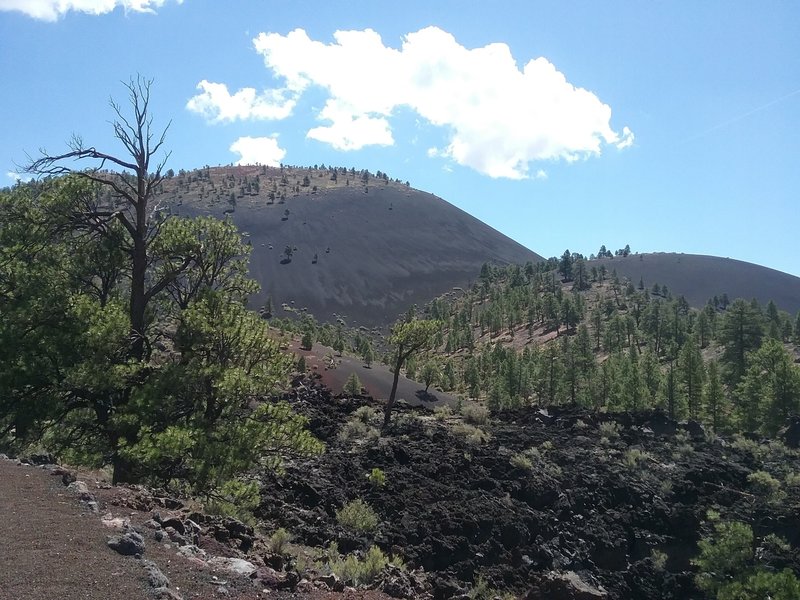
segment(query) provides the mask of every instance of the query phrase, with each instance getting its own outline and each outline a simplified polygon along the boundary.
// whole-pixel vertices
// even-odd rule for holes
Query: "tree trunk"
[[[147,260],[145,239],[137,237],[134,241],[132,260],[130,302],[131,354],[134,359],[141,360],[145,357],[145,320],[146,298],[145,292]]]
[[[391,412],[395,402],[400,373],[400,369],[404,361],[403,355],[399,352],[398,353],[394,369],[393,382],[389,398],[384,410],[384,419],[382,427],[382,431],[388,427],[391,417]]]

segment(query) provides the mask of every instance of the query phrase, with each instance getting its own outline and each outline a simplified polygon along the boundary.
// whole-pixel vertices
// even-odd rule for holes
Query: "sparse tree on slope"
[[[389,342],[393,349],[393,361],[394,373],[391,391],[384,410],[383,430],[388,427],[391,417],[391,412],[396,400],[396,394],[401,370],[406,361],[420,351],[429,347],[437,330],[441,327],[439,321],[429,320],[419,320],[413,317],[412,319],[397,323],[393,328],[389,338]]]
[[[427,393],[431,385],[437,384],[440,377],[440,366],[432,359],[426,361],[423,365],[420,374],[422,381],[425,385],[425,393]]]
[[[701,404],[705,372],[702,357],[695,338],[691,335],[682,346],[678,359],[680,374],[681,388],[688,411],[689,419],[697,420],[701,410]]]
[[[761,314],[749,303],[742,299],[736,299],[727,309],[719,330],[719,341],[724,346],[723,359],[726,369],[726,379],[732,385],[736,385],[744,375],[748,365],[747,358],[748,352],[757,348],[760,344],[763,333]]]
[[[558,270],[562,275],[564,281],[568,281],[572,280],[573,268],[573,262],[572,255],[567,248],[563,254],[559,262]]]

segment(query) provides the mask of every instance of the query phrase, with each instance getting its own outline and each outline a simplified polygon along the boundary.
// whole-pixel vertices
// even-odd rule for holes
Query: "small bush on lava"
[[[349,529],[362,532],[372,532],[377,529],[378,521],[378,517],[372,508],[361,499],[356,499],[344,505],[341,509],[336,511],[337,521],[343,526]]]
[[[458,423],[452,427],[452,432],[455,436],[465,440],[470,446],[477,446],[481,445],[490,439],[490,435],[479,428],[467,423]]]
[[[783,500],[786,495],[781,488],[781,482],[765,471],[756,471],[747,476],[748,484],[756,494],[763,498],[769,503],[777,503]]]
[[[645,451],[634,448],[626,451],[623,457],[623,464],[630,469],[640,469],[644,467],[644,463],[652,459],[651,455]]]
[[[462,412],[465,422],[472,425],[484,425],[488,422],[489,416],[488,410],[483,406],[472,404],[474,405],[465,405],[462,410]]]
[[[288,544],[291,540],[291,535],[285,528],[278,528],[269,539],[269,544],[268,544],[270,552],[277,554],[285,554]]]
[[[386,477],[385,472],[381,469],[376,467],[372,469],[372,470],[367,476],[368,481],[375,487],[383,487],[386,482]]]
[[[334,541],[326,551],[326,557],[329,570],[347,584],[355,586],[369,585],[373,584],[385,567],[389,564],[404,568],[403,562],[398,559],[390,559],[376,546],[371,546],[361,561],[354,553],[343,557],[338,554],[338,546]]]

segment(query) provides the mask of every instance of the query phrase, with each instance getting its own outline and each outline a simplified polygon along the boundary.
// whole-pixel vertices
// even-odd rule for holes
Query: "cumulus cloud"
[[[506,44],[496,43],[473,49],[464,48],[451,34],[433,26],[406,35],[398,49],[386,46],[376,31],[336,31],[333,44],[312,40],[302,28],[286,34],[260,33],[252,42],[273,76],[285,84],[281,87],[259,94],[246,95],[243,110],[224,110],[243,90],[231,97],[224,85],[202,82],[203,93],[189,101],[204,108],[196,111],[217,120],[225,120],[220,114],[234,115],[227,120],[251,118],[282,118],[289,115],[297,98],[312,86],[327,93],[327,100],[316,116],[321,124],[307,131],[307,136],[342,150],[354,150],[369,145],[391,145],[394,141],[390,118],[400,109],[412,110],[425,121],[446,131],[446,145],[428,150],[428,156],[446,158],[490,176],[517,179],[529,177],[530,164],[536,161],[566,160],[571,162],[600,154],[605,146],[624,149],[633,143],[633,133],[625,126],[619,134],[611,126],[611,108],[590,91],[573,85],[545,58],[535,58],[519,67]],[[268,106],[292,106],[288,110],[256,111],[259,99]],[[213,96],[206,90],[221,85],[226,95]]]
[[[267,90],[259,95],[254,88],[243,88],[231,95],[225,84],[214,83],[203,80],[196,86],[201,93],[191,98],[186,105],[187,109],[202,116],[211,122],[220,122],[251,119],[271,119],[278,120],[289,117],[297,101],[284,90]]]
[[[306,137],[327,143],[339,150],[356,150],[368,145],[381,145],[388,146],[394,143],[388,120],[381,116],[372,116],[355,111],[350,106],[330,99],[320,113],[319,119],[333,122],[330,126],[315,127],[308,131]]]
[[[237,162],[238,165],[253,165],[257,164],[269,166],[278,166],[286,155],[286,151],[278,146],[277,136],[259,137],[251,137],[247,136],[238,138],[230,147],[229,150],[240,155],[240,159]]]
[[[100,15],[108,13],[121,6],[126,12],[154,13],[156,8],[161,7],[167,0],[0,0],[0,11],[16,11],[21,12],[33,18],[48,21],[55,21],[70,11],[82,12],[93,15]],[[184,0],[175,0],[180,4]]]
[[[635,137],[632,131],[626,126],[623,129],[621,138],[616,144],[617,149],[624,149],[629,147],[633,145]]]

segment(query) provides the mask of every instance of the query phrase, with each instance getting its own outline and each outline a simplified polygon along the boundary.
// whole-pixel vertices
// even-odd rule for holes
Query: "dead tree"
[[[112,222],[119,221],[127,233],[124,248],[130,259],[129,266],[130,291],[129,310],[131,342],[130,357],[139,360],[145,359],[148,353],[146,311],[149,301],[169,284],[169,277],[153,282],[148,281],[148,268],[151,264],[147,246],[157,233],[160,222],[152,218],[157,208],[153,202],[154,195],[163,178],[162,170],[168,158],[169,152],[153,167],[152,162],[163,146],[169,124],[159,133],[153,133],[150,109],[150,94],[152,81],[139,76],[124,84],[128,92],[131,115],[127,115],[120,105],[112,99],[110,104],[116,118],[112,121],[115,136],[126,152],[118,156],[101,151],[92,146],[86,146],[80,136],[73,136],[69,143],[69,152],[57,155],[50,155],[43,151],[41,157],[30,162],[25,168],[28,173],[47,176],[73,175],[93,182],[109,193],[110,200],[103,200],[98,193],[83,199],[75,217],[79,226],[101,235],[109,235]],[[66,161],[82,161],[83,168],[68,166]],[[119,173],[112,172],[108,167],[123,171]],[[190,262],[188,258],[182,269],[188,267]]]

